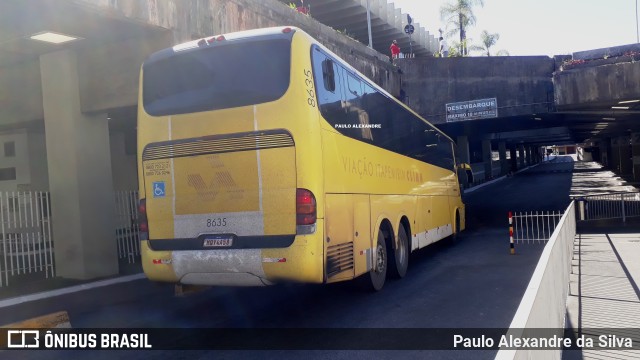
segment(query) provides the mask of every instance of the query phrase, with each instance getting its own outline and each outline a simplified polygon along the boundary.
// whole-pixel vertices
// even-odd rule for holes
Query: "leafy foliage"
[[[478,5],[483,6],[483,0],[452,0],[452,3],[448,3],[443,5],[440,10],[442,20],[446,22],[448,30],[445,35],[448,37],[452,37],[457,31],[459,34],[459,54],[463,56],[467,56],[469,50],[466,46],[466,31],[468,27],[476,24],[476,18],[473,12],[473,6]]]

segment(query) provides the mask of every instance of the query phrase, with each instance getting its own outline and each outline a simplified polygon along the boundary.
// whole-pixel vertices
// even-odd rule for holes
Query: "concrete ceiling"
[[[0,66],[36,59],[42,54],[66,48],[79,48],[89,43],[93,44],[112,42],[145,35],[154,30],[147,26],[119,17],[68,1],[50,0],[1,0],[0,5]],[[51,31],[81,38],[81,39],[62,44],[53,44],[31,39],[31,35]]]
[[[597,139],[624,136],[640,132],[640,103],[630,104],[630,110],[613,110],[610,108],[618,102],[611,102],[611,104],[581,108],[580,110],[561,111],[525,116],[518,116],[439,124],[440,128],[454,138],[459,135],[471,135],[476,138],[490,138],[497,141],[503,140],[510,144],[547,145],[557,145],[578,144]]]
[[[615,99],[605,103],[593,104],[589,104],[577,109],[560,109],[559,114],[563,115],[574,136],[578,142],[582,142],[588,139],[629,135],[630,133],[640,132],[640,102],[623,104],[619,104],[620,101],[624,101],[629,99]],[[617,109],[612,109],[613,106],[627,106],[630,108],[625,110]]]

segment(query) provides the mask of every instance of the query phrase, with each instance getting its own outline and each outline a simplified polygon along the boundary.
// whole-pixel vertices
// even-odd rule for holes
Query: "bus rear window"
[[[290,64],[291,42],[286,39],[271,39],[259,41],[236,41],[183,52],[145,64],[143,68],[143,103],[146,113],[155,116],[162,116],[216,110],[258,104],[276,100],[286,93],[290,79]]]

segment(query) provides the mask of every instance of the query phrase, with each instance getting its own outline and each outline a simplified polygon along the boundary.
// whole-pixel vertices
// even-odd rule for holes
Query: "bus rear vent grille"
[[[294,140],[288,132],[281,130],[267,130],[267,131],[227,135],[223,135],[186,139],[148,144],[143,151],[142,161],[190,156],[194,156],[211,154],[265,149],[294,146]]]
[[[330,277],[347,270],[353,269],[354,267],[353,242],[349,242],[331,246],[327,247],[327,273],[328,277]]]

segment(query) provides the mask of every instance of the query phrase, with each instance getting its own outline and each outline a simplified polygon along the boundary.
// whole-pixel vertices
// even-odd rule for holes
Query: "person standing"
[[[393,62],[393,59],[397,59],[399,56],[400,52],[400,48],[398,45],[396,40],[393,40],[391,45],[390,47],[391,57]]]
[[[448,57],[448,46],[446,40],[445,41],[443,37],[440,37],[439,40],[440,40],[439,45],[440,43],[440,50],[439,48],[440,54],[440,56],[444,58]]]

